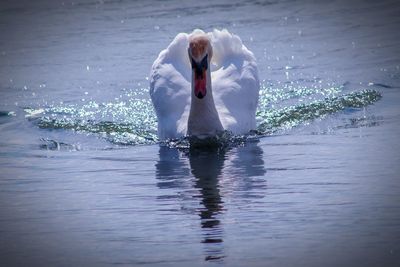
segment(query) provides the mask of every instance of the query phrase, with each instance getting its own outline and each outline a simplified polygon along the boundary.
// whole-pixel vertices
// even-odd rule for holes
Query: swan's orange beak
[[[194,74],[194,92],[195,96],[201,99],[206,96],[207,92],[207,76],[208,60],[207,62],[208,55],[206,55],[199,63],[197,62],[192,58],[191,59],[191,63]]]
[[[196,96],[200,99],[201,99],[205,96],[207,92],[206,87],[207,82],[206,81],[206,71],[207,70],[203,69],[200,74],[196,73],[195,72],[194,85],[194,92]]]

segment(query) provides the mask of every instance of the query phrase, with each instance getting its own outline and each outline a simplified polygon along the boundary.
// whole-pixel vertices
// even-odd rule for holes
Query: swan
[[[153,63],[150,74],[150,96],[157,116],[158,126],[158,136],[160,140],[180,138],[186,135],[200,137],[214,136],[221,132],[226,130],[236,134],[245,134],[256,127],[255,115],[259,96],[259,83],[257,66],[255,58],[252,52],[248,50],[237,35],[231,33],[226,30],[217,30],[207,33],[197,28],[191,33],[179,33],[165,50],[161,51],[158,57]]]

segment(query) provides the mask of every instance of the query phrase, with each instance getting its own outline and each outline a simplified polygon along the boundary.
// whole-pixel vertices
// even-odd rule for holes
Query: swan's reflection
[[[200,201],[204,208],[200,208],[198,212],[201,219],[201,226],[203,230],[203,238],[202,242],[208,244],[206,248],[206,260],[217,260],[223,258],[223,248],[221,244],[223,241],[223,235],[218,216],[223,211],[223,204],[220,193],[218,179],[221,175],[225,158],[225,150],[193,150],[189,151],[189,160],[192,174],[196,177],[195,188],[199,188],[201,201]]]
[[[244,198],[253,197],[263,197],[264,193],[260,193],[266,186],[266,180],[262,177],[265,173],[264,163],[262,159],[262,149],[255,143],[249,143],[242,147],[237,147],[230,150],[214,149],[192,149],[188,152],[184,153],[176,149],[161,146],[159,152],[159,160],[156,165],[156,173],[159,188],[180,189],[191,194],[190,199],[199,198],[201,206],[194,210],[200,217],[203,239],[200,241],[205,244],[205,260],[220,260],[224,257],[223,246],[223,214],[225,209],[223,200],[224,196]],[[195,178],[190,177],[190,172]]]

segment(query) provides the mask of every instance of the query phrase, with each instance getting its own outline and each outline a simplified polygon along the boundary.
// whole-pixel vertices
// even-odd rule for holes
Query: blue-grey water
[[[400,266],[400,3],[394,1],[152,1],[39,0],[35,1],[0,1],[0,266]],[[148,94],[148,77],[151,64],[178,32],[190,32],[195,28],[225,28],[238,35],[257,58],[261,83],[260,102],[257,114],[258,132],[246,141],[224,149],[180,149],[159,144],[156,135],[156,119]]]

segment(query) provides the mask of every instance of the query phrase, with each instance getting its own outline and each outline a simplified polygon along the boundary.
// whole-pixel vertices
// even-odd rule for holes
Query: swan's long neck
[[[215,105],[212,92],[212,88],[210,68],[208,68],[206,73],[206,94],[201,100],[196,96],[194,92],[195,75],[192,70],[191,97],[191,104],[189,117],[188,122],[188,127],[187,134],[202,137],[210,136],[215,135],[224,130],[219,117]]]

